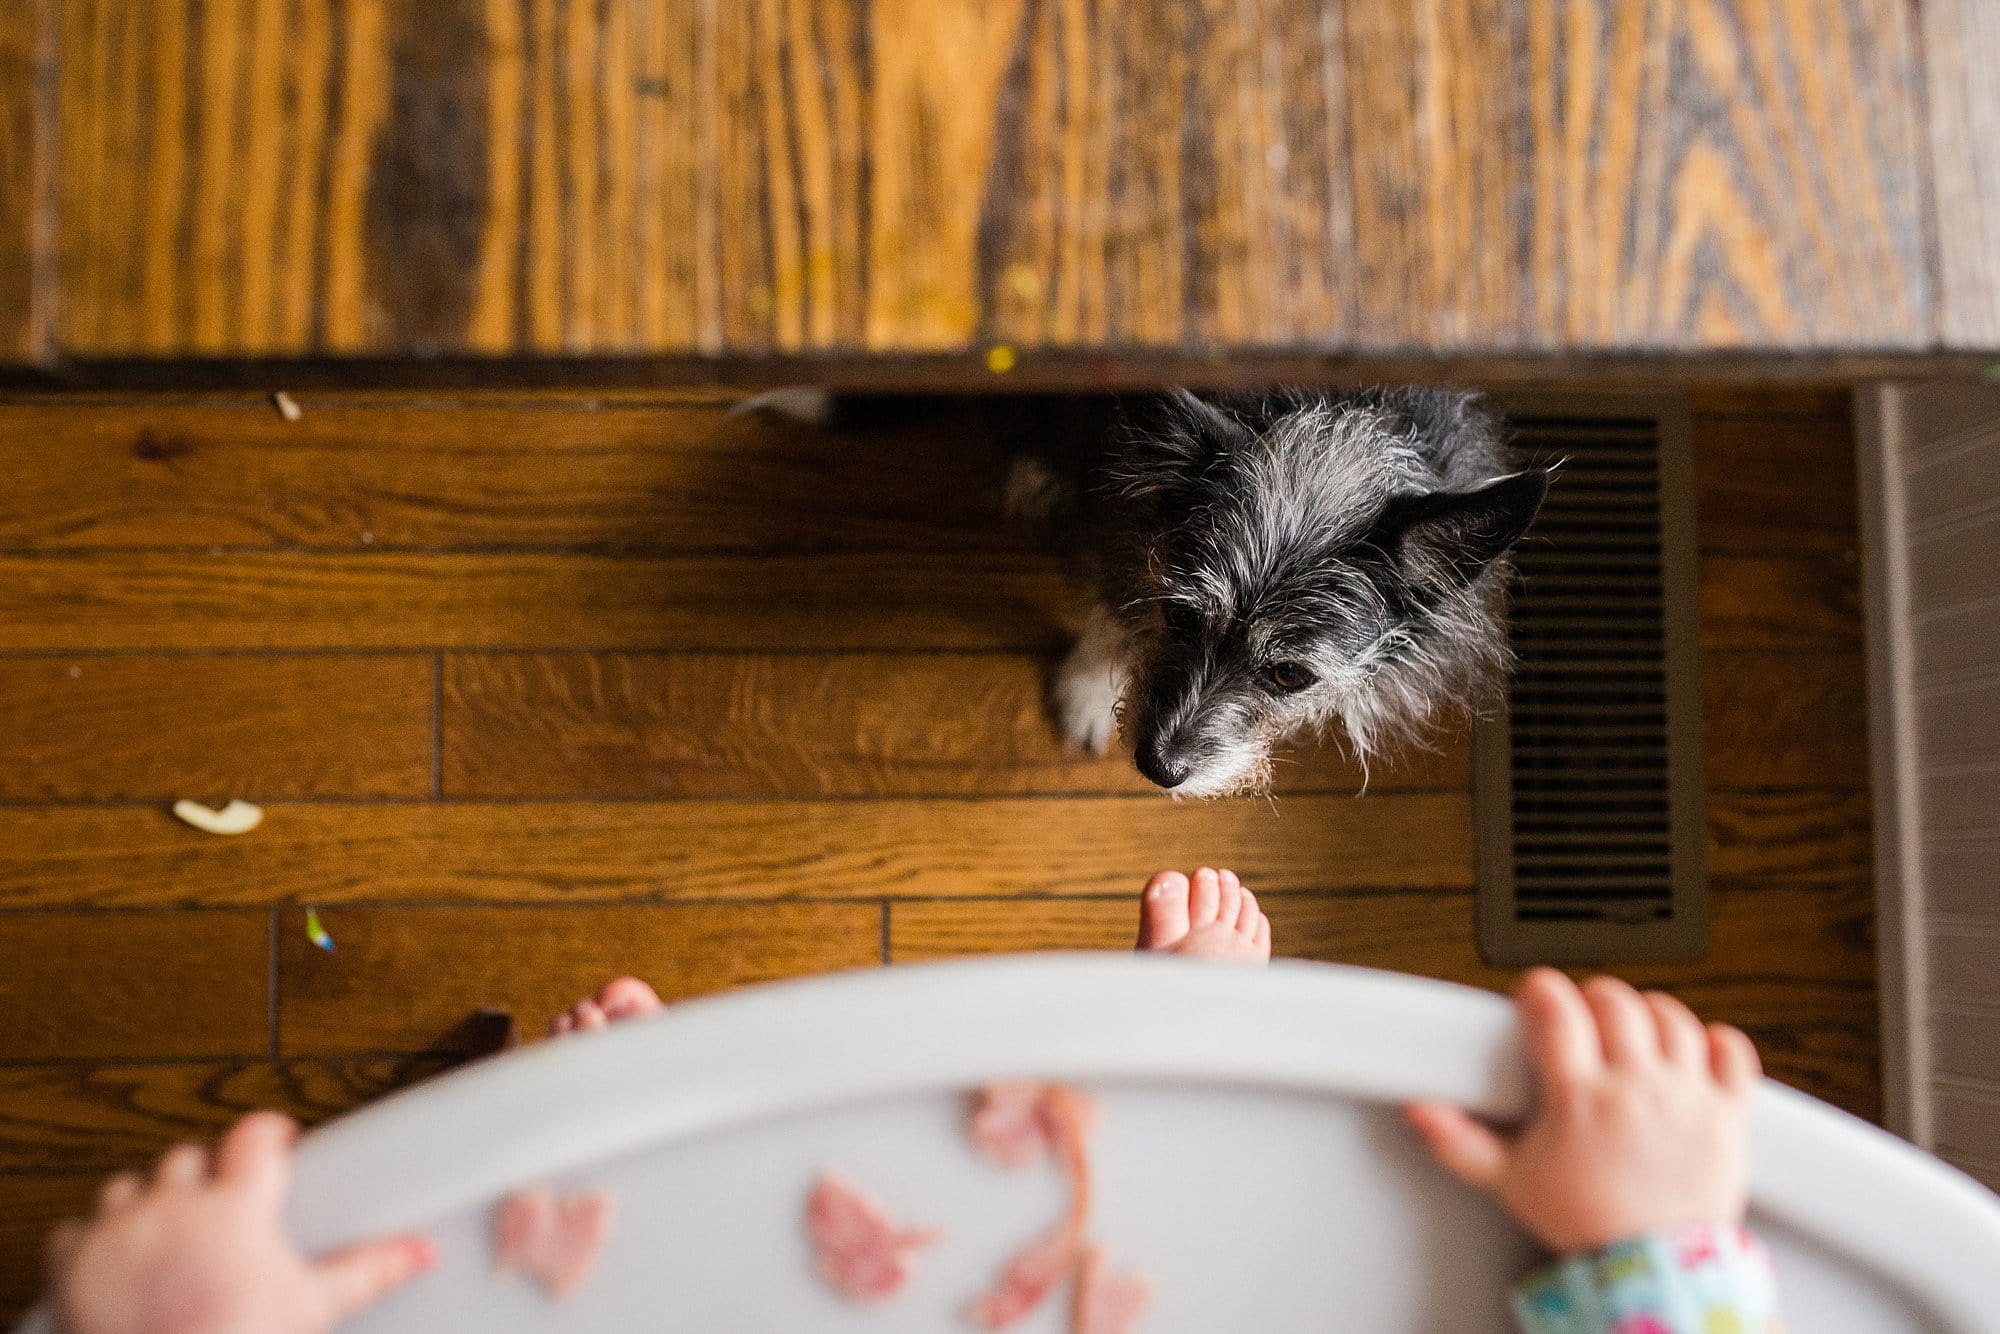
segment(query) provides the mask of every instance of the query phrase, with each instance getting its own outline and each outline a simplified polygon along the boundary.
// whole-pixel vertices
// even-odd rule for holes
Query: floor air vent
[[[1697,958],[1707,951],[1693,490],[1687,408],[1680,398],[1617,398],[1508,402],[1516,449],[1524,459],[1560,465],[1544,509],[1514,557],[1517,573],[1509,622],[1518,663],[1505,710],[1476,729],[1480,936],[1483,955],[1493,964],[1589,964]]]

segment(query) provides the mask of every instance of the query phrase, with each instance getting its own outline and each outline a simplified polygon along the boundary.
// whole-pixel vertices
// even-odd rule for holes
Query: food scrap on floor
[[[281,416],[288,422],[297,422],[303,418],[303,410],[293,397],[288,392],[280,390],[274,392],[271,396],[272,403]]]
[[[314,909],[308,909],[306,913],[305,926],[307,938],[312,944],[325,951],[332,952],[335,948],[334,942],[323,926]]]
[[[521,1272],[533,1280],[550,1296],[560,1301],[574,1294],[585,1282],[610,1231],[611,1197],[603,1191],[584,1191],[558,1196],[553,1190],[536,1187],[517,1191],[502,1199],[495,1218],[495,1272]]]
[[[183,799],[174,803],[172,813],[186,824],[208,833],[223,836],[235,836],[250,832],[263,822],[263,811],[258,805],[239,799],[233,799],[218,811],[195,801]]]

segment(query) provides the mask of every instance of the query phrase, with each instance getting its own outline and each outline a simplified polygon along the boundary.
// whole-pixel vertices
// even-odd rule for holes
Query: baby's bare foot
[[[625,975],[606,984],[595,997],[581,999],[552,1021],[548,1036],[557,1037],[574,1032],[603,1029],[616,1022],[653,1013],[663,1008],[663,1003],[648,983]]]
[[[1149,881],[1143,894],[1138,950],[1261,965],[1270,962],[1271,928],[1253,893],[1243,887],[1234,872],[1203,867],[1190,878],[1176,871],[1161,871]]]

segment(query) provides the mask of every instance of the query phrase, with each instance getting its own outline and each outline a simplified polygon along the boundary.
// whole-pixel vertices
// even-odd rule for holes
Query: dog
[[[1053,709],[1067,740],[1098,754],[1122,731],[1142,775],[1173,795],[1212,796],[1268,789],[1277,744],[1337,725],[1362,764],[1431,734],[1493,697],[1509,662],[1504,620],[1506,554],[1527,530],[1548,492],[1548,470],[1511,468],[1496,418],[1467,390],[1403,388],[1340,393],[1297,388],[1242,394],[1161,393],[1102,400],[991,400],[990,429],[1015,455],[1005,497],[1010,512],[1040,524],[1070,557],[1093,594],[1079,637],[1054,678]],[[821,391],[781,390],[745,405],[822,423],[850,415]]]

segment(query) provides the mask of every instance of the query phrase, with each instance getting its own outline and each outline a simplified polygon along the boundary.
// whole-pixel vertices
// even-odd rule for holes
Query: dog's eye
[[[1313,684],[1315,678],[1311,672],[1299,664],[1288,661],[1281,661],[1272,664],[1266,668],[1266,678],[1273,687],[1285,693],[1297,692]]]

